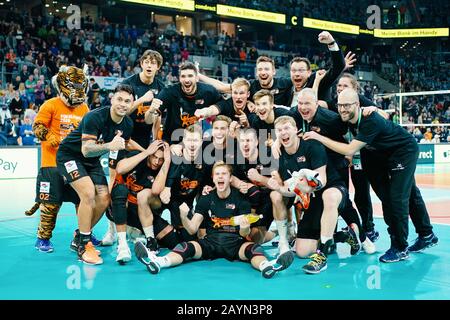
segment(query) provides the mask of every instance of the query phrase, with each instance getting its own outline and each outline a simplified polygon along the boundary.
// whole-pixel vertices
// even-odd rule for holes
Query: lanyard
[[[357,120],[356,134],[358,134],[359,130],[359,128],[361,120],[361,114],[362,114],[361,110],[359,110],[358,121]],[[352,132],[351,133],[350,128],[348,128],[347,135],[348,141],[351,142],[353,140],[354,136]]]

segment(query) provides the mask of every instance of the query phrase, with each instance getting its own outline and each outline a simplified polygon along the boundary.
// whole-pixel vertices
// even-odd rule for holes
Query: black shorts
[[[331,188],[335,188],[339,190],[341,192],[342,198],[340,203],[338,207],[338,212],[340,212],[347,206],[349,199],[349,194],[348,189],[346,186],[344,182],[339,182],[329,185],[328,184],[321,190],[319,191],[323,193],[326,190]]]
[[[69,184],[65,184],[63,178],[56,167],[45,167],[39,169],[36,184],[36,195],[35,202],[56,204],[60,205],[64,202],[71,202],[75,204],[79,204],[80,200],[76,192]]]
[[[159,246],[167,248],[172,249],[178,244],[182,242],[194,241],[198,239],[196,235],[190,235],[185,228],[179,227],[175,227],[171,232],[167,234],[161,239],[157,239]],[[128,203],[127,216],[127,225],[138,229],[144,234],[143,228],[139,219],[138,212],[138,207],[134,204]],[[153,225],[155,237],[168,226],[172,225],[161,216],[162,211],[160,212],[155,212],[152,208],[153,216]]]
[[[89,163],[77,158],[72,155],[59,152],[57,154],[57,163],[58,171],[64,176],[65,180],[69,183],[73,182],[87,176],[90,177],[94,185],[108,185],[103,169],[99,160],[94,163]]]
[[[202,259],[208,260],[212,260],[220,258],[224,258],[230,261],[237,260],[239,259],[239,251],[243,243],[249,242],[243,238],[239,235],[234,233],[217,232],[217,233],[208,234],[206,237],[197,241],[202,249]]]
[[[303,211],[301,215],[300,220],[297,227],[297,238],[308,239],[316,240],[320,238],[320,223],[323,210],[322,192],[316,192],[315,195],[310,197],[310,203],[308,209]],[[295,198],[293,196],[288,198],[284,198],[287,202],[286,206],[288,210],[293,206]]]
[[[259,201],[256,205],[252,203],[252,209],[254,209],[256,214],[263,215],[263,218],[252,224],[251,223],[251,227],[256,227],[263,226],[268,230],[274,219],[273,214],[273,210],[272,203],[270,199],[270,194],[271,190],[264,189],[260,189],[260,196]]]

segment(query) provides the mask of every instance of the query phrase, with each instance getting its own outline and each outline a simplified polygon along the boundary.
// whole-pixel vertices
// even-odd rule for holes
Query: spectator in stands
[[[24,82],[21,82],[19,85],[19,90],[18,88],[19,95],[23,103],[24,109],[28,108],[29,102],[27,95],[27,93]]]
[[[24,118],[29,118],[32,124],[33,122],[34,124],[34,120],[37,114],[37,108],[39,108],[35,105],[30,105],[28,109],[25,110],[24,114]]]
[[[10,48],[8,53],[7,53],[5,57],[6,63],[5,67],[6,69],[6,75],[5,73],[6,82],[11,82],[12,78],[12,73],[14,69],[16,66],[16,59],[17,57],[14,51],[14,49]]]
[[[36,102],[35,101],[35,95],[34,93],[36,85],[36,80],[34,79],[34,75],[29,75],[28,78],[29,79],[25,81],[25,86],[26,90],[27,100],[32,103]]]
[[[24,122],[20,127],[19,131],[19,135],[21,139],[22,145],[36,145],[35,140],[36,138],[33,132],[32,127],[32,122],[30,118],[25,116],[24,121]]]
[[[88,99],[88,103],[89,105],[92,104],[95,99],[99,94],[100,90],[100,86],[98,84],[95,80],[95,78],[91,77],[89,81],[89,86],[87,95]]]
[[[11,115],[16,116],[20,118],[24,112],[23,103],[23,102],[21,99],[18,91],[16,91],[14,92],[14,96],[10,101],[9,106],[10,112],[11,110]]]
[[[89,106],[89,107],[91,111],[97,108],[103,107],[102,106],[100,99],[100,95],[96,96],[94,100]]]
[[[19,119],[16,115],[11,118],[6,120],[4,126],[4,131],[7,141],[7,145],[21,145],[21,140],[19,134],[20,125],[19,124]]]

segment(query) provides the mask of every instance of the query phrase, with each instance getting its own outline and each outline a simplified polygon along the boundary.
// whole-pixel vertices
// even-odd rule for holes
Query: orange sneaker
[[[79,245],[78,256],[80,261],[82,261],[87,264],[94,265],[102,264],[103,262],[102,258],[99,255],[92,242],[88,242],[84,247],[80,246]]]

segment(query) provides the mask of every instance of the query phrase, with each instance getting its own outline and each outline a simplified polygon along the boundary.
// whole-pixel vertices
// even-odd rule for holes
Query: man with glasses
[[[355,137],[350,144],[341,143],[330,139],[315,132],[311,131],[304,135],[305,140],[314,139],[319,141],[327,147],[343,155],[352,155],[364,147],[374,150],[371,157],[362,157],[362,165],[375,192],[382,202],[384,217],[391,239],[391,248],[379,258],[381,262],[396,262],[409,258],[409,252],[418,252],[437,244],[438,240],[432,229],[426,207],[419,190],[416,185],[414,177],[418,156],[418,145],[413,136],[400,126],[385,119],[376,112],[367,117],[362,117],[358,95],[355,90],[349,88],[342,91],[338,98],[338,110],[343,122],[347,122],[351,131]],[[419,236],[413,245],[408,248],[408,212]]]

